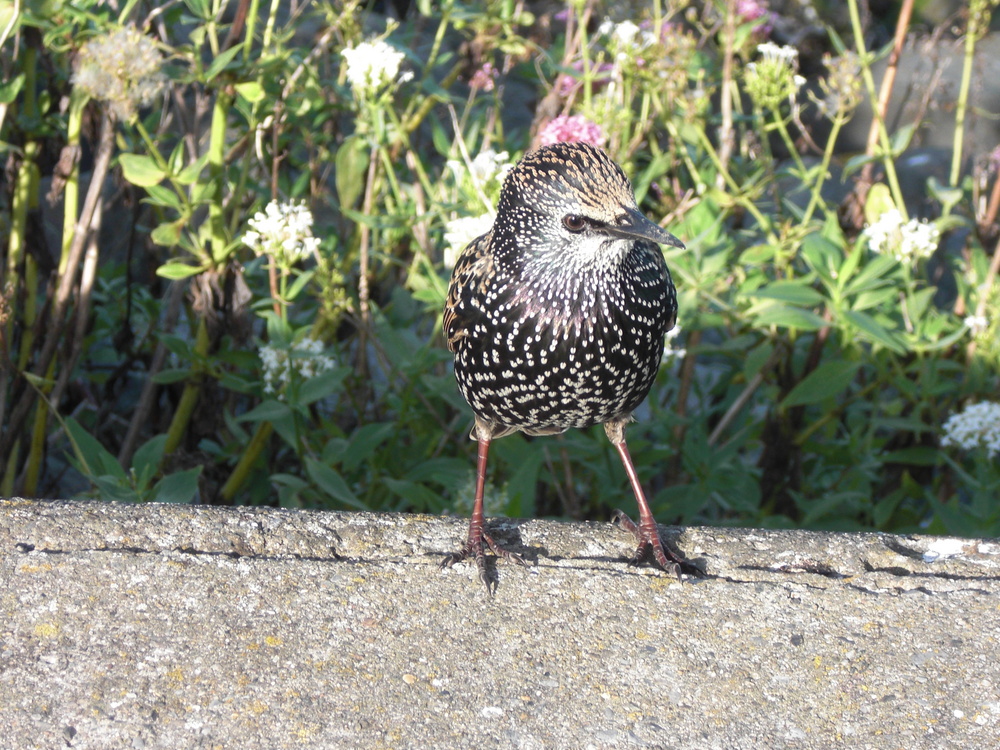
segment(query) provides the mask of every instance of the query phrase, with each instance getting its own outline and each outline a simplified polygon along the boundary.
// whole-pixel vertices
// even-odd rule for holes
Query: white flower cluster
[[[941,446],[953,446],[970,451],[981,447],[985,449],[989,458],[1000,453],[1000,403],[990,402],[981,402],[967,406],[963,411],[951,415],[943,426],[944,436],[941,441]]]
[[[656,42],[656,37],[651,32],[642,29],[633,22],[627,20],[617,24],[613,23],[610,19],[605,19],[599,27],[597,32],[607,36],[622,49],[632,48],[635,52],[645,48]]]
[[[757,45],[757,51],[762,57],[765,62],[775,62],[787,67],[797,69],[798,59],[798,49],[787,45],[781,46],[771,42],[765,42]]]
[[[973,336],[975,336],[987,330],[989,326],[989,322],[986,316],[979,316],[971,315],[964,318],[964,324],[970,331]]]
[[[448,268],[452,268],[462,252],[471,242],[492,229],[495,216],[489,212],[480,216],[458,218],[447,223],[445,230],[445,241],[448,245],[444,254],[444,265]]]
[[[863,231],[869,242],[869,246],[875,253],[891,255],[901,262],[909,262],[930,257],[937,248],[941,232],[933,225],[913,219],[904,224],[899,209],[893,208],[881,214],[878,220]]]
[[[757,51],[762,57],[756,62],[747,64],[748,77],[747,82],[748,92],[762,107],[773,109],[786,99],[794,99],[806,79],[798,73],[798,50],[790,46],[780,46],[771,42],[766,42],[757,46]]]
[[[413,78],[412,71],[399,76],[400,67],[405,56],[383,40],[362,42],[356,47],[342,50],[341,54],[345,58],[347,79],[358,96],[362,97],[375,93],[378,89],[395,81],[404,82]]]
[[[674,347],[673,342],[678,336],[682,330],[680,325],[675,324],[666,334],[665,341],[665,346],[661,362],[664,364],[669,364],[675,360],[683,359],[686,355],[686,348]]]
[[[282,267],[289,267],[296,262],[317,251],[320,240],[312,235],[313,216],[305,205],[272,201],[265,208],[263,212],[257,212],[248,222],[252,230],[243,235],[243,242],[253,250],[256,255],[269,255]]]
[[[307,380],[335,367],[335,360],[324,353],[323,341],[306,337],[289,348],[264,345],[259,348],[259,353],[263,366],[264,392],[268,394],[276,394],[280,400],[284,400],[284,389],[291,381],[293,373],[297,373],[303,380]]]
[[[486,149],[478,154],[472,161],[471,170],[472,175],[481,182],[486,183],[494,179],[502,181],[506,175],[513,167],[507,151],[497,153],[491,149]]]
[[[139,106],[149,106],[166,84],[168,78],[161,70],[163,57],[154,40],[131,27],[127,27],[89,39],[81,48],[72,82],[92,97],[108,102],[111,110],[119,119],[127,121],[134,117]]]
[[[502,182],[506,175],[513,167],[508,152],[504,151],[498,153],[491,149],[484,149],[472,160],[468,173],[482,185],[488,184],[495,179]],[[464,161],[450,160],[445,165],[455,173],[456,179],[460,182],[467,173]]]

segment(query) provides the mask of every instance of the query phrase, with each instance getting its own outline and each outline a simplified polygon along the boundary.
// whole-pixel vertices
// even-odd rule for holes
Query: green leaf
[[[895,335],[880,324],[872,317],[862,312],[848,310],[843,313],[847,320],[857,328],[865,338],[873,342],[877,343],[898,354],[904,354],[906,349]]]
[[[779,280],[771,283],[749,294],[750,297],[778,300],[800,306],[809,306],[822,304],[826,300],[823,295],[804,282],[799,281]]]
[[[297,405],[304,406],[331,395],[338,390],[350,370],[349,368],[335,368],[316,375],[304,382],[298,392]]]
[[[845,288],[845,294],[855,294],[865,290],[880,287],[892,283],[891,277],[886,277],[888,272],[898,265],[896,260],[889,256],[876,256],[870,260]]]
[[[883,464],[891,463],[921,466],[936,466],[940,460],[941,452],[937,449],[924,446],[916,446],[883,453],[880,457]]]
[[[819,330],[829,325],[822,317],[813,312],[800,308],[774,304],[763,309],[754,316],[754,325],[761,328],[773,325],[802,330]]]
[[[200,158],[183,168],[176,174],[174,179],[181,184],[187,185],[196,183],[200,177],[209,157],[207,152],[200,157]]]
[[[222,52],[214,59],[204,75],[204,82],[207,83],[211,81],[223,71],[241,51],[243,47],[243,43],[239,43]]]
[[[772,244],[758,244],[750,247],[741,253],[739,260],[740,265],[761,265],[772,261],[777,251],[777,247]]]
[[[162,460],[167,436],[166,434],[159,434],[147,441],[135,451],[132,461],[132,467],[138,478],[140,486],[145,486],[157,471]]]
[[[338,150],[335,159],[336,178],[335,179],[338,197],[342,209],[348,209],[353,207],[364,190],[369,159],[369,147],[363,136],[353,135],[345,139]]]
[[[890,286],[882,288],[862,291],[855,299],[851,305],[851,309],[859,311],[870,309],[878,306],[891,299],[895,299],[898,295],[898,291]]]
[[[242,422],[253,421],[268,421],[273,422],[285,418],[290,415],[291,409],[289,405],[275,399],[266,399],[262,403],[239,417],[238,421]]]
[[[817,403],[832,397],[847,388],[861,365],[860,361],[832,360],[823,363],[796,385],[781,402],[781,407],[786,409],[792,407]]]
[[[800,252],[802,257],[811,268],[823,278],[830,282],[837,276],[837,269],[842,257],[842,250],[840,246],[818,232],[813,232],[806,236],[803,241]]]
[[[154,487],[150,497],[151,501],[159,502],[184,504],[192,502],[198,490],[198,480],[203,467],[199,466],[194,468],[170,474],[159,481]]]
[[[146,187],[146,191],[147,197],[143,199],[147,204],[165,207],[181,212],[184,207],[180,198],[174,190],[168,187],[160,185],[152,185]]]
[[[853,173],[870,163],[877,161],[879,157],[872,155],[860,154],[849,159],[845,165],[843,170],[841,179],[845,180]]]
[[[240,83],[233,86],[238,94],[252,104],[260,101],[264,98],[265,94],[263,87],[259,82],[253,81]]]
[[[425,512],[429,510],[440,510],[444,504],[441,495],[420,484],[410,481],[386,477],[381,480],[393,493],[405,501],[406,505],[415,509],[420,512]]]
[[[315,269],[311,269],[306,271],[301,272],[288,289],[283,298],[287,301],[293,301],[300,294],[302,290],[315,275]]]
[[[927,182],[927,188],[933,198],[939,201],[942,205],[943,212],[946,216],[962,199],[964,192],[961,187],[952,187],[942,184],[935,176],[931,176]]]
[[[911,141],[919,122],[911,122],[899,128],[890,138],[890,152],[893,157],[897,157],[907,149]]]
[[[20,72],[8,81],[0,85],[0,104],[10,104],[16,99],[20,92],[25,79],[25,74]],[[0,28],[6,28],[8,22],[7,18],[14,4],[3,3],[0,7]]]
[[[869,225],[876,223],[882,215],[896,207],[888,187],[881,183],[877,183],[869,189],[864,208],[865,220]]]
[[[159,225],[151,232],[150,237],[155,244],[166,247],[173,247],[180,241],[182,230],[187,223],[185,219],[181,219],[171,222],[164,222]]]
[[[337,471],[311,457],[307,456],[305,460],[307,474],[317,487],[338,503],[359,510],[368,510],[367,506],[357,497]]]
[[[345,470],[352,471],[364,462],[370,460],[374,451],[397,431],[398,427],[394,422],[384,422],[365,425],[357,429],[351,434],[347,447],[339,458],[339,461]]]
[[[455,458],[437,458],[435,459],[420,460],[411,470],[406,473],[405,478],[410,481],[425,483],[430,482],[447,487],[454,487],[467,481],[471,468],[470,463],[463,459]]]
[[[181,382],[189,378],[192,374],[192,370],[187,367],[182,369],[173,369],[163,370],[157,373],[152,379],[154,383],[163,385]]]
[[[72,417],[66,417],[64,421],[66,426],[68,437],[81,469],[92,480],[99,476],[109,476],[122,481],[127,480],[127,476],[117,459]]]
[[[119,162],[124,176],[127,181],[139,187],[146,187],[155,186],[167,176],[165,172],[149,156],[125,153],[119,156]]]
[[[200,273],[204,268],[200,266],[195,266],[179,261],[171,261],[157,268],[156,274],[161,277],[173,280],[183,279]]]

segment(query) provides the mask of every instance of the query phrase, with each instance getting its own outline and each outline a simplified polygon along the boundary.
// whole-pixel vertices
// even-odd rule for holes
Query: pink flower
[[[741,21],[748,22],[761,19],[761,23],[757,24],[754,28],[755,33],[765,37],[769,35],[774,26],[774,15],[769,9],[767,0],[738,0],[736,6],[736,14]]]
[[[470,81],[470,86],[476,89],[480,89],[486,92],[490,92],[494,90],[496,79],[499,73],[491,62],[487,62],[474,73]]]
[[[565,115],[560,115],[549,122],[541,131],[538,137],[539,146],[549,145],[560,142],[586,142],[599,147],[605,145],[606,137],[601,128],[580,115],[569,116]]]

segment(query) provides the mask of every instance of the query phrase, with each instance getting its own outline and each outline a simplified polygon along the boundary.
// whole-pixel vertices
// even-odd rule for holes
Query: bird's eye
[[[576,233],[583,231],[587,225],[587,220],[582,216],[571,214],[567,214],[563,220],[564,226],[570,231]]]

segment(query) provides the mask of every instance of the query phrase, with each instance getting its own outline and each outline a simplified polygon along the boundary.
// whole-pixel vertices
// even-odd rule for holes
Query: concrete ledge
[[[665,748],[996,748],[1000,734],[1000,543],[920,537],[699,528],[665,529],[666,536],[708,575],[679,583],[648,569],[631,569],[618,559],[632,550],[631,537],[607,523],[492,522],[492,532],[536,563],[529,570],[500,563],[498,594],[490,600],[469,565],[438,571],[440,556],[455,549],[465,534],[465,520],[438,517],[11,500],[0,501],[0,745],[45,748],[458,748],[660,747]]]

